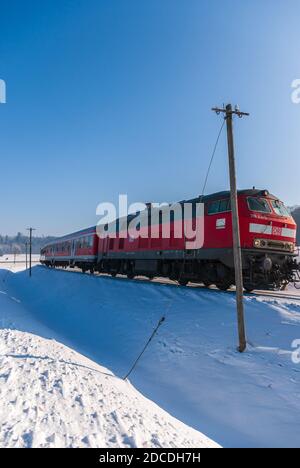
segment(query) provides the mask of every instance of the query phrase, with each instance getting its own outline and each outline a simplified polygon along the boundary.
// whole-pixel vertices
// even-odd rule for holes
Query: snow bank
[[[216,445],[203,435],[179,422],[150,401],[145,398],[128,383],[116,377],[105,368],[99,366],[58,342],[18,331],[0,330],[0,447],[166,447],[215,447]]]
[[[300,337],[300,302],[281,299],[247,296],[246,301],[246,318],[249,347],[247,353],[240,355],[236,350],[236,315],[234,294],[196,288],[185,288],[148,282],[87,276],[80,274],[35,267],[30,282],[25,273],[7,274],[6,287],[12,296],[20,300],[34,322],[39,321],[45,329],[40,328],[37,334],[55,338],[110,369],[118,376],[124,376],[161,316],[166,314],[166,321],[153,341],[130,378],[135,387],[178,419],[202,432],[223,446],[240,447],[300,446],[300,366],[292,362],[292,342]],[[21,316],[17,320],[5,319],[3,325],[34,333],[34,325],[25,324]]]
[[[168,414],[151,401],[143,397],[130,383],[115,376],[110,371],[52,339],[47,339],[22,330],[29,330],[44,336],[56,336],[58,335],[40,323],[24,308],[19,299],[9,293],[6,286],[11,272],[0,270],[0,318],[1,322],[0,337],[0,447],[148,447],[181,448],[200,447],[218,447],[215,443],[199,432],[185,425]]]

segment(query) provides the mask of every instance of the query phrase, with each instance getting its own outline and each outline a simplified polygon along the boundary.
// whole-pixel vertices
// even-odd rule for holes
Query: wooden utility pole
[[[28,243],[26,240],[25,244],[25,248],[26,262],[26,271],[28,268]]]
[[[29,239],[29,275],[31,278],[32,274],[32,233],[35,229],[31,227],[26,230],[28,230],[30,234]]]
[[[241,353],[245,351],[246,347],[246,338],[244,316],[243,280],[242,265],[242,259],[240,237],[239,215],[238,206],[236,172],[234,148],[233,127],[233,115],[237,115],[239,117],[248,116],[249,114],[241,111],[237,108],[233,109],[231,104],[227,104],[226,108],[212,108],[217,114],[224,113],[227,126],[228,154],[229,160],[230,185],[232,218],[233,240],[233,248],[235,272],[236,294],[239,342],[239,350]]]

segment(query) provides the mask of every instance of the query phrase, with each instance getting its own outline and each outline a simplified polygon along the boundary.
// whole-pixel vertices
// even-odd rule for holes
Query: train
[[[66,235],[43,247],[41,251],[41,263],[47,267],[78,268],[84,272],[109,274],[113,276],[120,274],[132,279],[137,276],[145,276],[149,278],[162,277],[177,281],[181,285],[186,285],[190,282],[203,284],[207,287],[214,285],[221,290],[225,291],[235,284],[235,280],[232,233],[232,216],[229,190],[178,202],[182,207],[187,203],[194,207],[201,203],[203,207],[203,245],[189,247],[183,230],[181,237],[174,236],[176,221],[173,215],[167,222],[170,234],[166,239],[162,234],[165,222],[162,217],[157,218],[156,235],[133,237],[125,230],[138,214],[132,214],[116,220],[113,226],[117,226],[114,236],[110,236],[109,225],[105,226],[107,231],[106,236],[99,236],[98,227],[95,226]],[[284,289],[288,283],[299,282],[300,267],[297,258],[296,235],[296,223],[282,201],[268,191],[253,188],[238,191],[238,204],[244,289],[249,292],[255,289]],[[149,219],[151,212],[148,203],[143,217]],[[195,224],[196,210],[192,209],[191,222]]]

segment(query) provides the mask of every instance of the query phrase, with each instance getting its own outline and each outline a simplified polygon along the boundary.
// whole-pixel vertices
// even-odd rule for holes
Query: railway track
[[[289,291],[277,291],[259,290],[255,290],[250,293],[245,292],[245,297],[255,297],[262,296],[272,298],[284,299],[291,300],[295,300],[300,302],[300,290],[294,294]],[[177,282],[167,278],[159,277],[150,280],[146,277],[142,276],[138,276],[133,279],[129,279],[123,275],[117,275],[116,278],[123,281],[136,281],[147,282],[170,285],[175,286],[179,286]],[[212,292],[222,294],[235,294],[235,289],[233,288],[225,292],[218,289],[214,286],[211,286],[208,288],[201,284],[195,283],[190,283],[184,287],[201,289]],[[90,273],[82,273],[81,269],[75,268],[64,268],[58,267],[54,269],[56,270],[68,273],[73,273],[85,275],[90,275]],[[94,273],[93,276],[98,277],[105,277],[112,278],[110,274],[104,273]],[[39,265],[42,268],[46,268],[45,266]],[[296,287],[294,291],[297,291]]]
[[[290,292],[272,291],[254,291],[251,293],[247,294],[247,296],[263,296],[272,298],[276,298],[292,300],[300,301],[300,290],[298,294],[291,294]]]

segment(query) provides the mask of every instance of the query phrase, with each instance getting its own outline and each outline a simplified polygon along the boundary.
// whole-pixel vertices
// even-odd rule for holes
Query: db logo
[[[282,228],[280,227],[273,226],[272,231],[272,235],[279,236],[283,235],[282,234]]]
[[[297,339],[293,341],[291,346],[293,349],[296,348],[295,351],[292,352],[292,362],[295,364],[300,364],[300,339]]]

